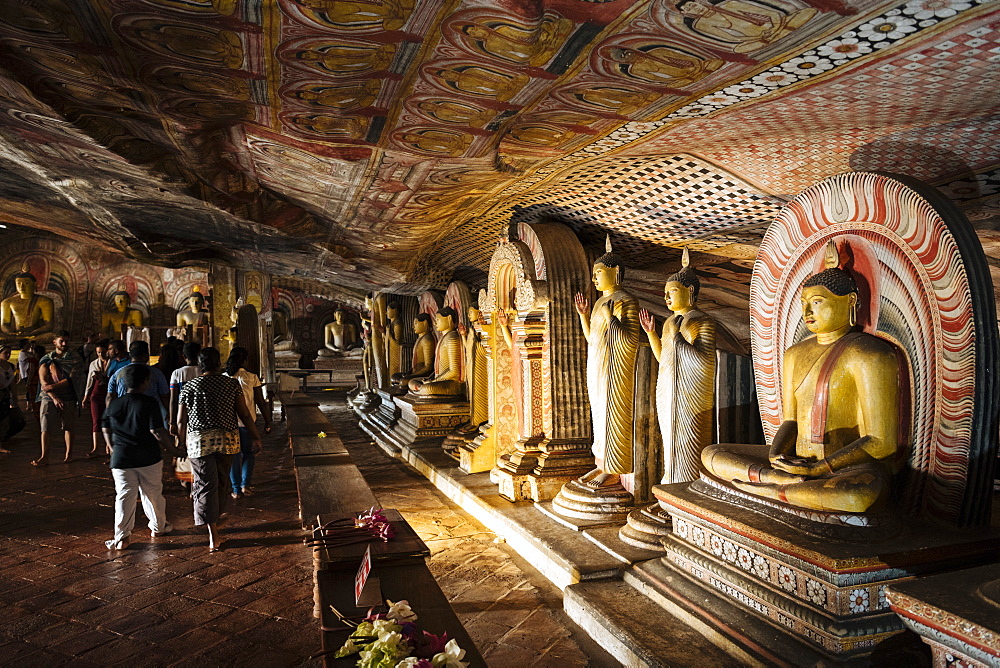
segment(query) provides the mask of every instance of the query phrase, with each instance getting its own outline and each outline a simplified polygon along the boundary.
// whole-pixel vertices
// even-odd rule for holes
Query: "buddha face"
[[[467,312],[468,318],[470,322],[479,322],[480,318],[480,312],[477,308],[473,307],[469,307]]]
[[[345,317],[344,311],[338,310],[334,312],[334,321],[339,324],[343,324]]]
[[[670,281],[665,284],[664,294],[666,306],[673,312],[683,312],[693,308],[692,293],[690,288],[677,281]]]
[[[35,293],[35,281],[28,278],[21,277],[15,279],[15,287],[19,296],[23,298],[29,298]]]
[[[116,309],[120,312],[124,312],[129,308],[130,304],[130,299],[128,295],[116,294],[113,298],[113,302]]]
[[[414,319],[413,324],[413,330],[415,334],[420,335],[426,334],[428,331],[428,321],[416,319]]]
[[[686,1],[678,4],[677,7],[683,15],[691,17],[700,17],[710,13],[710,9],[693,0],[686,0]]]
[[[597,290],[605,292],[614,290],[618,285],[618,267],[608,267],[601,263],[594,264],[592,280]]]
[[[446,332],[453,329],[452,318],[451,316],[442,315],[440,312],[435,315],[435,327],[438,332]]]
[[[391,307],[387,307],[386,317],[391,320],[395,320],[398,315],[398,309]]]
[[[200,311],[204,305],[204,301],[203,297],[199,294],[195,294],[188,298],[188,306],[191,311],[196,312]]]
[[[835,295],[823,286],[811,286],[802,290],[801,301],[804,321],[808,330],[817,334],[834,332],[850,325],[850,312],[857,300],[857,296],[854,292],[844,296]]]

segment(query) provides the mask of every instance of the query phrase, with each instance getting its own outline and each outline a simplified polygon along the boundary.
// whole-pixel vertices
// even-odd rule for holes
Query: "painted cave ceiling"
[[[1,0],[0,10],[0,221],[90,243],[143,261],[174,265],[221,261],[359,290],[415,292],[462,277],[478,288],[496,241],[509,221],[562,220],[596,249],[608,232],[637,268],[656,269],[689,245],[721,280],[739,282],[768,224],[786,199],[826,176],[853,169],[903,173],[936,185],[953,198],[973,221],[995,266],[1000,266],[1000,106],[1000,2],[989,0],[616,0],[604,3],[576,0]]]

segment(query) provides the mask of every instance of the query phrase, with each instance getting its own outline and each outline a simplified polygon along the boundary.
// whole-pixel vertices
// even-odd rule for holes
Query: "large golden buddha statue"
[[[426,379],[414,378],[409,381],[409,390],[419,397],[458,397],[464,394],[465,387],[464,374],[464,343],[455,326],[456,313],[451,307],[444,307],[435,314],[435,327],[440,335],[435,350],[434,375]]]
[[[124,286],[120,286],[119,290],[112,294],[113,308],[105,311],[102,315],[101,331],[108,337],[112,339],[122,338],[122,326],[142,328],[143,324],[143,316],[139,310],[130,307],[131,298]]]
[[[588,345],[587,364],[587,386],[593,421],[593,450],[596,460],[596,468],[580,478],[580,482],[592,488],[616,485],[619,481],[619,475],[633,472],[633,429],[636,359],[640,326],[638,301],[622,287],[623,267],[620,258],[612,252],[609,238],[606,253],[594,263],[592,279],[595,286],[602,294],[591,311],[589,301],[581,292],[575,295],[575,304]]]
[[[902,427],[909,419],[901,410],[902,388],[908,387],[908,370],[899,350],[888,340],[855,329],[859,290],[851,274],[841,269],[836,248],[831,241],[826,254],[826,269],[803,282],[801,301],[804,324],[814,335],[786,349],[782,371],[782,422],[770,446],[730,444],[711,445],[703,451],[702,462],[710,473],[751,494],[781,501],[800,508],[836,512],[862,513],[877,508],[887,499],[893,474],[899,470],[907,446],[908,430]]]
[[[40,343],[50,342],[53,338],[53,331],[54,304],[52,299],[36,293],[36,279],[25,262],[20,273],[14,275],[16,294],[0,302],[0,329],[11,338],[27,338]]]

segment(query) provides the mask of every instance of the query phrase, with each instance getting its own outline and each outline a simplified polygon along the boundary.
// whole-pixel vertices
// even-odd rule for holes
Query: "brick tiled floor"
[[[60,463],[57,455],[45,469],[28,465],[38,454],[38,426],[30,421],[26,430],[7,445],[15,452],[0,459],[0,665],[21,666],[85,665],[180,666],[251,665],[255,666],[320,665],[307,657],[319,650],[318,624],[313,618],[311,558],[297,520],[297,500],[291,459],[281,427],[268,437],[255,474],[255,495],[233,502],[225,551],[209,555],[206,535],[193,526],[190,499],[169,475],[165,482],[168,516],[177,530],[169,536],[152,540],[140,507],[130,549],[120,553],[106,551],[102,542],[112,536],[114,489],[106,458]],[[89,434],[82,430],[77,439],[78,457],[89,449]]]
[[[313,618],[311,555],[302,542],[293,467],[282,425],[267,438],[254,475],[256,494],[233,503],[225,551],[209,555],[206,535],[193,526],[190,499],[169,475],[164,479],[168,516],[177,530],[168,537],[151,539],[140,507],[130,549],[120,553],[106,551],[102,542],[112,536],[114,487],[105,458],[58,463],[58,454],[45,469],[28,465],[38,454],[38,426],[30,420],[27,429],[6,445],[15,452],[0,459],[0,666],[46,666],[319,666],[308,657],[319,650],[318,622]],[[343,405],[341,395],[324,394],[325,407],[370,486],[383,505],[400,510],[433,551],[427,563],[490,666],[521,665],[563,667],[617,665],[562,613],[560,592],[471,517],[441,495],[429,482],[401,461],[390,458],[367,440]],[[76,455],[81,457],[89,448],[88,420],[77,438]]]

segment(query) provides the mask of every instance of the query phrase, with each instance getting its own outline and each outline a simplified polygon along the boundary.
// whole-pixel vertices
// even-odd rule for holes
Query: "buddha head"
[[[399,311],[399,307],[396,302],[392,302],[387,305],[386,315],[387,319],[391,320],[395,320],[398,316]]]
[[[454,322],[456,314],[454,310],[450,307],[445,307],[439,310],[438,310],[435,316],[435,327],[438,332],[447,333],[455,328]]]
[[[341,309],[334,310],[334,321],[338,324],[344,324],[346,319],[346,315],[345,311]]]
[[[202,310],[204,306],[204,298],[197,286],[188,297],[188,306],[189,310],[196,313]]]
[[[668,277],[664,289],[665,302],[668,308],[673,312],[682,314],[694,307],[696,303],[700,289],[700,281],[695,272],[690,266],[690,259],[689,250],[685,248],[682,255],[682,269]]]
[[[480,322],[480,310],[475,307],[470,306],[467,311],[467,316],[470,323]]]
[[[696,0],[683,0],[683,1],[674,6],[685,16],[692,17],[701,17],[711,12],[711,10]]]
[[[419,336],[426,334],[430,331],[430,316],[426,313],[420,313],[415,318],[413,322],[413,332]]]
[[[122,287],[112,295],[112,299],[115,309],[120,312],[126,312],[130,306],[131,300],[129,293]]]
[[[36,280],[33,274],[30,273],[28,264],[24,263],[21,268],[21,272],[14,275],[15,288],[18,294],[21,298],[28,299],[35,293],[36,287]]]
[[[808,330],[817,334],[830,333],[855,324],[858,299],[858,287],[853,277],[846,271],[839,268],[839,254],[833,241],[827,244],[825,259],[826,269],[807,278],[802,287],[801,300],[804,321]]]
[[[595,261],[593,269],[592,280],[597,290],[604,292],[611,292],[619,286],[624,277],[624,268],[620,257],[612,251],[610,236],[606,240],[606,253]]]

